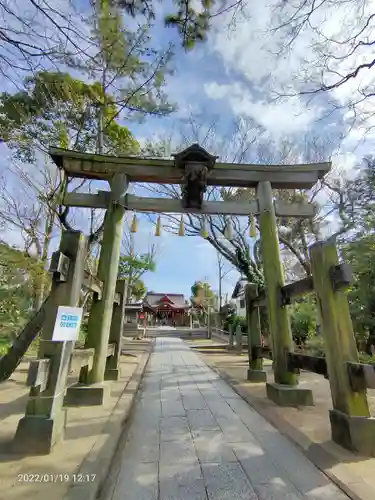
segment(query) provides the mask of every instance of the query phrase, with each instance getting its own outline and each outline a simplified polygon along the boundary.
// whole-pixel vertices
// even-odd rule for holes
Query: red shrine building
[[[148,324],[153,325],[184,326],[190,325],[189,312],[192,306],[186,302],[183,294],[156,293],[148,291],[143,302],[143,313]]]

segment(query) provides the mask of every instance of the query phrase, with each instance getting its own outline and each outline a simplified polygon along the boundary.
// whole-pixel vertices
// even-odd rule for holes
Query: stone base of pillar
[[[78,383],[78,384],[68,388],[64,400],[64,406],[92,406],[105,405],[110,394],[110,385],[105,383],[100,383],[87,385]]]
[[[351,451],[364,456],[375,456],[375,417],[351,417],[337,410],[329,410],[332,440],[341,446]]]
[[[292,386],[284,385],[273,383],[267,383],[266,385],[267,397],[272,401],[278,405],[281,406],[297,407],[300,406],[314,406],[312,390],[308,389],[304,389],[297,386]]]
[[[121,377],[121,373],[120,369],[116,369],[106,369],[105,373],[104,378],[106,381],[117,381]]]
[[[25,455],[46,455],[50,454],[55,446],[62,441],[66,423],[66,410],[62,409],[55,418],[47,418],[43,416],[35,415],[27,415],[20,420],[11,447],[13,453]]]
[[[262,383],[267,382],[267,375],[265,371],[261,370],[248,369],[247,374],[247,380],[256,383]]]

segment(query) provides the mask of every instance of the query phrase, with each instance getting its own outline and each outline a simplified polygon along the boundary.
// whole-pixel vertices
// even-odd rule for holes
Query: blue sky
[[[354,127],[347,134],[350,117],[345,106],[354,91],[351,85],[332,94],[319,96],[311,102],[302,97],[275,99],[276,95],[291,90],[295,92],[314,81],[320,71],[307,63],[315,57],[313,50],[314,34],[303,31],[298,45],[293,46],[288,55],[278,58],[274,55],[280,44],[279,34],[270,35],[268,30],[274,1],[270,1],[247,2],[243,15],[238,15],[236,27],[228,30],[229,14],[215,18],[208,41],[187,53],[180,48],[178,34],[172,29],[166,29],[163,24],[163,15],[170,10],[170,2],[155,2],[158,17],[152,30],[152,40],[156,47],[165,48],[170,42],[175,43],[174,74],[168,77],[166,88],[169,98],[178,104],[178,111],[168,118],[148,118],[142,123],[129,122],[124,115],[123,120],[140,142],[150,139],[158,140],[168,138],[176,149],[188,141],[202,141],[212,123],[216,121],[215,136],[208,141],[213,153],[230,162],[237,145],[234,132],[235,124],[242,132],[249,129],[247,160],[255,159],[255,146],[251,144],[253,139],[258,143],[262,140],[274,141],[275,147],[284,137],[298,145],[304,141],[306,135],[313,134],[328,141],[327,155],[331,155],[335,167],[348,172],[364,154],[371,150],[372,136],[368,136],[365,142],[358,143],[362,127]],[[146,286],[152,291],[190,294],[190,288],[194,281],[208,279],[213,289],[218,290],[218,271],[216,253],[212,246],[200,237],[180,237],[164,232],[160,239],[153,236],[154,227],[144,218],[140,218],[140,231],[134,236],[136,250],[144,253],[152,242],[158,247],[156,272],[145,275]],[[339,33],[342,28],[337,15],[329,17],[326,12],[320,23],[329,34]],[[223,292],[231,294],[239,274],[232,270],[223,281]],[[67,9],[68,2],[50,0],[60,8]],[[188,122],[192,114],[199,127],[196,131]],[[83,13],[87,5],[86,0],[75,4]],[[0,79],[2,89],[9,88],[9,82]],[[332,113],[332,103],[344,107]],[[6,147],[0,146],[2,158],[6,158]],[[10,240],[18,242],[17,236],[7,234]],[[306,81],[306,62],[310,73]],[[132,187],[132,192],[138,192],[137,188]]]

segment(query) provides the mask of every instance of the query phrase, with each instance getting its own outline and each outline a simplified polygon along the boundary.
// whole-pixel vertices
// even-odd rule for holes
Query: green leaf
[[[72,77],[69,73],[49,72],[40,72],[34,76],[26,78],[24,82],[25,90],[14,94],[4,93],[0,94],[0,127],[2,131],[2,138],[21,160],[28,162],[36,161],[36,154],[38,150],[47,151],[51,145],[81,151],[95,151],[99,132],[98,125],[98,119],[99,107],[103,100],[103,90],[101,84],[97,82],[90,84]],[[108,94],[103,112],[105,125],[103,133],[106,149],[113,154],[127,154],[139,152],[139,144],[127,127],[119,124],[116,120],[119,108],[115,103],[115,97]]]

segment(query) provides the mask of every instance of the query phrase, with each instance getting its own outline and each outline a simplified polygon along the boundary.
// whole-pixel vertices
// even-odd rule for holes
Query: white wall
[[[243,294],[242,292],[235,300],[236,303],[237,313],[238,316],[246,317],[245,297],[245,296],[244,292]]]

